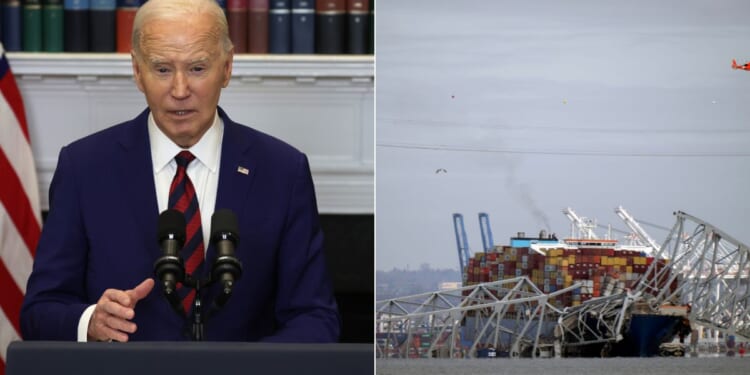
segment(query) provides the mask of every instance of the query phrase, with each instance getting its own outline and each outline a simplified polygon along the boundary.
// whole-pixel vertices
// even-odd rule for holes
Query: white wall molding
[[[308,154],[313,172],[319,208],[322,213],[374,213],[374,60],[372,56],[266,55],[237,55],[234,60],[232,81],[222,94],[220,104],[234,120],[281,138]],[[145,100],[133,83],[130,56],[126,54],[74,54],[6,53],[24,99],[38,172],[42,207],[48,209],[48,190],[60,148],[78,138],[132,118],[146,107]]]

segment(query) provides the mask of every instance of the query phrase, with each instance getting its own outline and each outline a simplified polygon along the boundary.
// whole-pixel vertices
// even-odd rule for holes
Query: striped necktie
[[[188,164],[196,158],[190,151],[181,151],[175,158],[177,165],[177,171],[170,187],[169,200],[168,206],[183,213],[187,224],[186,229],[186,239],[181,254],[185,262],[185,270],[187,274],[193,275],[197,280],[200,276],[204,259],[204,246],[201,216],[194,186],[186,172]],[[178,290],[185,312],[190,312],[195,296],[195,290],[191,288],[181,287]]]

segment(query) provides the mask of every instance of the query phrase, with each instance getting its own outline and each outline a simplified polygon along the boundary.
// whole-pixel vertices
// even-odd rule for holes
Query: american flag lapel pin
[[[246,168],[242,166],[238,166],[237,171],[238,172],[245,175],[249,175],[249,169]]]

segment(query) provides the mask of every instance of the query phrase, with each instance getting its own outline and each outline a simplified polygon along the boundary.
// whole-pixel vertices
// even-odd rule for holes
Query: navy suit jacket
[[[84,308],[96,303],[106,288],[131,289],[148,277],[154,277],[154,263],[162,254],[157,238],[158,210],[147,126],[148,109],[134,119],[93,134],[62,148],[50,189],[50,210],[43,228],[21,313],[22,336],[28,340],[76,340],[78,323]],[[228,208],[237,215],[240,239],[235,253],[243,265],[243,273],[226,305],[204,324],[205,340],[236,341],[321,342],[337,341],[339,320],[323,253],[323,236],[320,228],[313,184],[306,156],[286,143],[233,121],[219,108],[224,125],[216,209]],[[138,328],[129,340],[189,340],[190,326],[169,306],[158,281],[152,292],[136,305],[134,321]],[[220,287],[218,282],[205,291],[204,305],[212,302]],[[206,252],[207,271],[217,255],[213,245]],[[238,172],[238,166],[250,171],[246,174]]]

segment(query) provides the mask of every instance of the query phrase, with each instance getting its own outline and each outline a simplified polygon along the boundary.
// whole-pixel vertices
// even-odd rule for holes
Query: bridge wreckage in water
[[[580,242],[574,247],[562,248],[550,242],[529,248],[527,257],[518,254],[521,248],[505,247],[492,257],[492,250],[474,258],[479,259],[476,266],[468,259],[464,269],[475,268],[465,273],[464,287],[386,300],[377,302],[377,357],[382,358],[398,358],[504,356],[514,357],[579,356],[652,356],[658,354],[660,344],[669,341],[692,324],[737,336],[739,341],[750,339],[750,289],[747,282],[750,266],[748,247],[712,225],[683,212],[675,212],[676,222],[663,244],[648,257],[639,252],[610,253],[604,242]],[[600,255],[590,255],[595,244],[600,244]],[[508,268],[514,262],[517,268],[511,272]],[[497,272],[482,272],[493,266]]]

